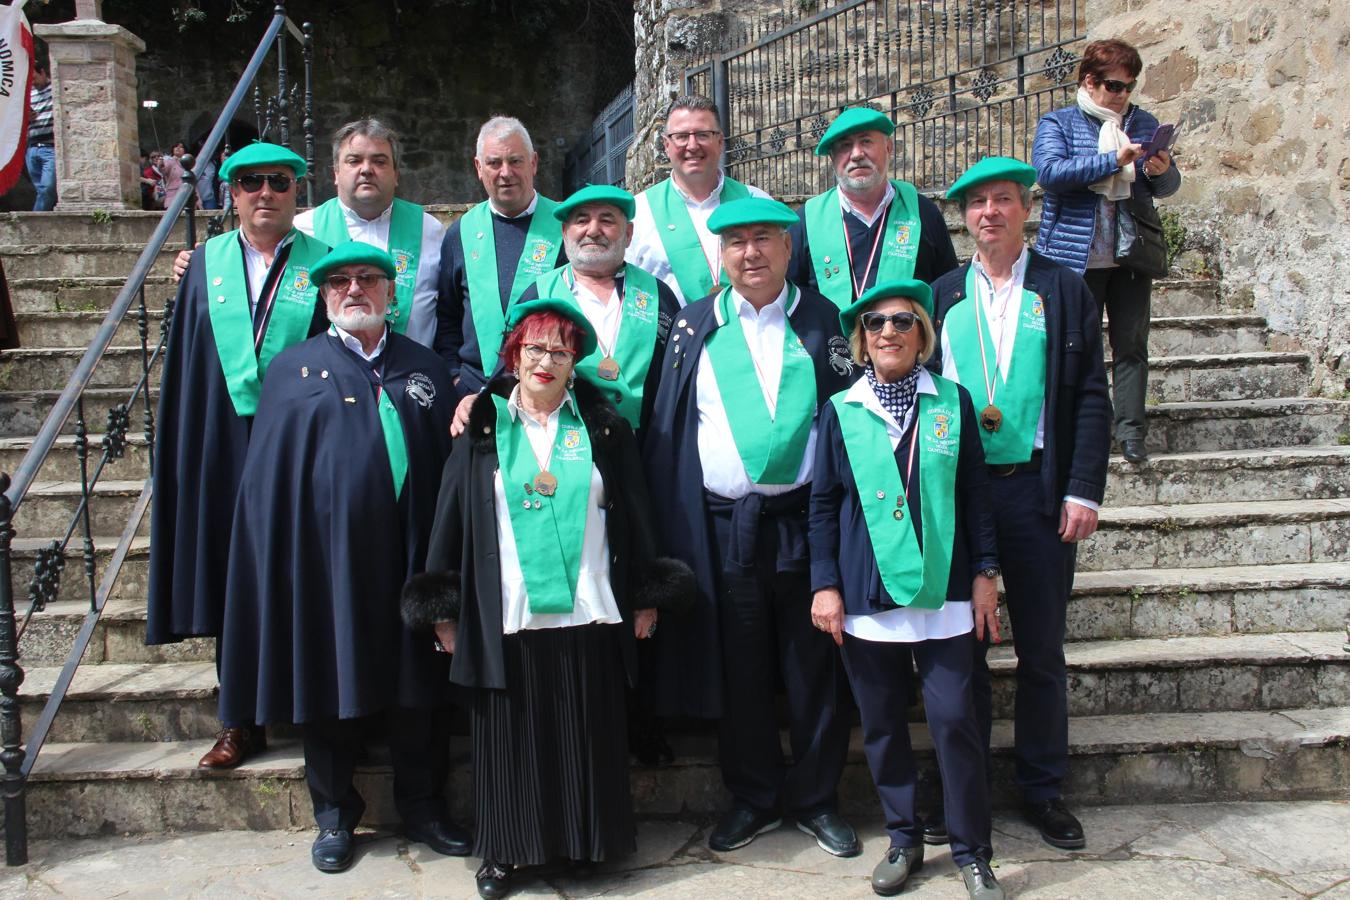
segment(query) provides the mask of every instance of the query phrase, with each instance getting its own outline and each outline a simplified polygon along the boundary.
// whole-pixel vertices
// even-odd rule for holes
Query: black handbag
[[[1161,220],[1150,198],[1133,196],[1117,202],[1115,257],[1116,262],[1150,278],[1163,278],[1168,274],[1169,268],[1168,254]]]

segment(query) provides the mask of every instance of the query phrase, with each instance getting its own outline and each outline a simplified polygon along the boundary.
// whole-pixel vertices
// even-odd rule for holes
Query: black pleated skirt
[[[538,865],[558,860],[601,861],[623,857],[635,851],[635,828],[628,768],[625,699],[626,680],[620,647],[621,625],[589,625],[525,631],[503,637],[507,690],[476,690],[472,710],[473,775],[476,818],[475,856],[516,865]]]

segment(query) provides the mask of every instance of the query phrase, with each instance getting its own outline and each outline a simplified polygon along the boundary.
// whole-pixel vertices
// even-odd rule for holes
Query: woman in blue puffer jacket
[[[1089,42],[1079,66],[1076,105],[1049,113],[1040,120],[1034,140],[1033,160],[1044,196],[1036,250],[1083,275],[1099,304],[1109,315],[1109,337],[1113,358],[1114,431],[1125,458],[1135,463],[1147,460],[1145,400],[1148,374],[1148,336],[1150,316],[1151,278],[1114,262],[1117,202],[1133,196],[1148,201],[1176,193],[1182,178],[1169,153],[1163,150],[1144,161],[1144,145],[1151,140],[1159,124],[1155,117],[1128,102],[1143,66],[1138,52],[1128,44],[1115,39]]]

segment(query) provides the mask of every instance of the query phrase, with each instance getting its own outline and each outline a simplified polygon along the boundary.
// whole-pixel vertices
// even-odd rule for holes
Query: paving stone
[[[1301,396],[1307,389],[1310,361],[1306,354],[1261,352],[1244,354],[1222,354],[1198,356],[1177,356],[1151,359],[1147,395],[1153,403],[1176,402],[1225,401]]]

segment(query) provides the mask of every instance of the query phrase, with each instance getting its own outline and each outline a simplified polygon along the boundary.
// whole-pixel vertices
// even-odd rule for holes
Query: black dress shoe
[[[439,820],[433,820],[413,825],[405,825],[404,834],[408,841],[425,844],[438,853],[443,855],[460,857],[469,855],[472,848],[472,839],[468,831],[452,823]]]
[[[312,847],[311,856],[314,867],[323,873],[339,873],[348,869],[352,864],[354,853],[354,843],[351,831],[340,829],[320,830],[320,832]]]
[[[1041,803],[1028,805],[1025,810],[1025,816],[1028,822],[1037,828],[1045,842],[1059,849],[1073,850],[1085,848],[1085,836],[1080,822],[1066,807],[1059,797]]]
[[[778,828],[781,824],[781,819],[777,814],[769,812],[761,812],[747,806],[737,805],[720,819],[709,838],[709,846],[713,851],[726,852],[746,846],[758,836]]]
[[[944,815],[938,815],[933,817],[923,820],[922,829],[922,839],[925,844],[932,845],[941,845],[949,843],[949,836]]]
[[[1121,445],[1124,458],[1131,463],[1141,463],[1148,461],[1148,455],[1145,445],[1145,441],[1141,438],[1123,440]]]
[[[513,866],[509,864],[499,863],[489,859],[485,859],[478,869],[475,877],[477,889],[480,897],[490,900],[506,897],[512,891],[512,878],[514,870]]]
[[[862,851],[861,844],[853,828],[835,812],[827,812],[810,817],[800,818],[796,824],[799,830],[815,837],[818,845],[822,849],[834,856],[846,858],[858,856]]]

